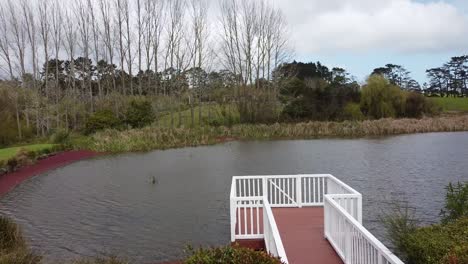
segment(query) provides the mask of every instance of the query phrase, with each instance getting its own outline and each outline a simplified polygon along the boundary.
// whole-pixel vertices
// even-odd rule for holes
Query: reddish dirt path
[[[58,168],[77,161],[93,157],[100,154],[95,152],[89,151],[66,151],[58,154],[36,162],[35,164],[21,168],[18,171],[1,176],[0,177],[0,196],[5,194],[21,183],[25,180],[36,175]]]
[[[289,263],[294,264],[342,264],[343,262],[326,239],[325,240],[323,232],[324,228],[324,212],[323,207],[305,207],[301,208],[274,208],[273,212],[288,259]]]

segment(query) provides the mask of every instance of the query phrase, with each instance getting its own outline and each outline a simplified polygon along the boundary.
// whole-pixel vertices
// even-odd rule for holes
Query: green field
[[[15,147],[0,149],[0,161],[8,160],[16,155],[20,149],[25,149],[28,151],[36,151],[40,150],[49,149],[53,147],[55,145],[51,144],[36,144],[32,145],[28,145]]]
[[[442,111],[453,111],[464,112],[468,112],[468,98],[447,97],[432,97],[434,98],[429,98],[444,110]]]

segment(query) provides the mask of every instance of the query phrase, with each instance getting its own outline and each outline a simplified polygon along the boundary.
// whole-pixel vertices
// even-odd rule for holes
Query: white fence
[[[332,175],[326,174],[317,174],[315,175],[290,175],[268,176],[253,176],[233,177],[230,196],[231,241],[246,239],[264,239],[268,253],[281,258],[287,264],[287,259],[271,208],[276,207],[324,206],[324,226],[325,236],[345,263],[392,264],[403,264],[400,260],[362,226],[362,198],[361,194]]]
[[[325,236],[338,254],[346,264],[359,264],[363,263],[370,264],[402,264],[404,263],[389,250],[357,221],[357,220],[334,199],[333,195],[325,195],[324,214]]]

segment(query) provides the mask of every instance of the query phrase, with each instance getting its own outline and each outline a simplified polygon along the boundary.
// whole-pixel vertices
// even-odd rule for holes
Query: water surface
[[[416,209],[416,216],[424,223],[433,223],[439,220],[439,213],[444,201],[445,187],[449,182],[468,181],[468,133],[441,133],[412,135],[371,139],[251,142],[230,142],[222,145],[103,157],[75,163],[28,180],[0,200],[0,212],[15,219],[22,227],[32,247],[46,256],[48,260],[61,260],[86,256],[107,255],[124,256],[137,263],[151,263],[177,259],[182,256],[185,245],[223,245],[229,243],[229,192],[232,175],[290,174],[307,173],[331,173],[350,185],[363,194],[363,211],[364,225],[381,240],[385,236],[379,216],[391,207],[391,200],[406,201]],[[157,183],[151,183],[153,176]]]

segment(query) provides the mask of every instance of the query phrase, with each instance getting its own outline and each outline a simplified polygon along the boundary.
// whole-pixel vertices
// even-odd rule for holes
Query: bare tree
[[[11,80],[14,80],[13,66],[11,50],[12,49],[11,45],[11,41],[12,42],[10,38],[11,34],[10,30],[8,26],[9,20],[6,13],[5,12],[5,7],[2,5],[0,5],[0,49],[1,53],[0,56],[2,59],[7,65],[8,69],[8,73],[10,77]]]
[[[102,33],[103,35],[103,39],[106,49],[107,53],[105,57],[109,61],[111,65],[114,65],[114,35],[111,10],[111,6],[108,0],[99,0],[99,4],[101,15],[102,22],[104,29]],[[115,73],[112,69],[112,76],[113,90],[116,91]]]

